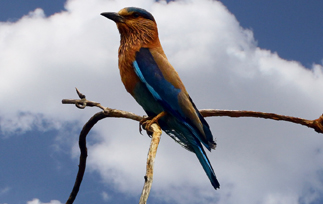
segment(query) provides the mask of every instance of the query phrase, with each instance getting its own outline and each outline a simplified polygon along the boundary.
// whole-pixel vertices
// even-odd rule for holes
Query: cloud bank
[[[251,31],[240,27],[238,20],[219,1],[176,1],[169,4],[150,1],[101,1],[71,0],[66,3],[66,11],[45,18],[42,9],[38,9],[14,23],[0,22],[0,93],[2,97],[0,101],[0,125],[2,136],[34,130],[64,129],[66,123],[77,125],[84,123],[96,110],[91,109],[79,110],[72,106],[59,104],[62,98],[75,98],[74,87],[78,87],[89,99],[101,102],[105,106],[126,110],[143,115],[143,111],[126,92],[121,82],[117,67],[117,51],[119,43],[119,35],[115,24],[99,15],[103,11],[117,11],[126,6],[135,6],[147,9],[154,15],[158,25],[161,42],[170,61],[181,77],[187,89],[198,108],[234,109],[272,112],[312,119],[318,118],[323,109],[323,96],[320,92],[323,86],[323,67],[317,64],[306,68],[296,61],[288,61],[280,58],[278,54],[258,47]],[[213,133],[217,140],[218,148],[208,155],[221,184],[221,190],[214,191],[196,158],[171,140],[167,135],[163,134],[156,160],[154,179],[151,197],[166,203],[264,203],[310,203],[322,197],[323,147],[320,136],[312,130],[294,124],[256,119],[207,118]],[[88,169],[92,172],[99,172],[103,181],[112,186],[119,192],[136,197],[141,193],[147,152],[149,147],[149,138],[137,133],[138,126],[136,122],[118,119],[107,119],[95,126],[96,143],[90,145],[89,150]],[[74,145],[71,149],[74,156],[79,154]],[[27,203],[41,203],[38,199]]]

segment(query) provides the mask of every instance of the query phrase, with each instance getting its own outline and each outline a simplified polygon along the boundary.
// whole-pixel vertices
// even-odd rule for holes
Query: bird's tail
[[[207,175],[213,187],[216,189],[220,188],[220,185],[217,179],[213,169],[209,160],[206,154],[201,145],[196,145],[198,146],[193,146],[194,151],[205,172]]]
[[[220,186],[210,162],[203,148],[201,143],[191,131],[187,126],[180,122],[174,117],[170,115],[166,115],[165,117],[161,118],[162,119],[158,121],[162,129],[177,142],[185,148],[190,151],[195,153],[201,164],[209,179],[211,183],[215,189],[218,189]]]

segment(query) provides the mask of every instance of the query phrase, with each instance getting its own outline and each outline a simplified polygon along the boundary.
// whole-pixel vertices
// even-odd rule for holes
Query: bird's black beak
[[[110,12],[103,12],[105,13],[101,13],[101,15],[112,20],[117,23],[123,23],[124,21],[124,17],[120,16],[118,13]]]

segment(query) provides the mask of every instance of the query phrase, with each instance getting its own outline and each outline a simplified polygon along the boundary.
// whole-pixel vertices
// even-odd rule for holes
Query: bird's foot
[[[139,130],[141,134],[142,128],[144,128],[146,130],[148,135],[151,136],[153,132],[151,130],[151,128],[150,128],[153,123],[157,123],[159,126],[158,120],[162,117],[166,115],[166,112],[164,111],[160,113],[157,116],[153,117],[147,117],[141,120],[139,124]]]
[[[142,136],[142,129],[146,129],[146,125],[148,122],[149,121],[153,119],[153,117],[151,116],[147,116],[149,117],[146,117],[139,121],[139,131]],[[150,135],[152,134],[148,134],[148,130],[147,129],[147,134]]]

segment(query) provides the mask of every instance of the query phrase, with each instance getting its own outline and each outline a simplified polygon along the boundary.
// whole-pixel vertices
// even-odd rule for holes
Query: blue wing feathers
[[[162,101],[162,99],[152,86],[147,82],[141,71],[137,62],[138,61],[134,61],[133,63],[135,70],[135,72],[142,82],[146,85],[148,89],[156,100],[158,100]]]
[[[191,98],[189,98],[203,125],[203,128],[206,138],[200,135],[199,131],[190,120],[186,119],[183,114],[179,105],[177,97],[181,90],[176,88],[169,82],[163,77],[163,75],[148,48],[141,48],[139,52],[136,53],[136,59],[133,63],[134,68],[137,75],[140,79],[146,86],[149,91],[153,96],[162,106],[167,112],[171,114],[185,124],[191,131],[203,144],[209,151],[215,147],[212,134],[206,121],[201,115],[197,109]]]

